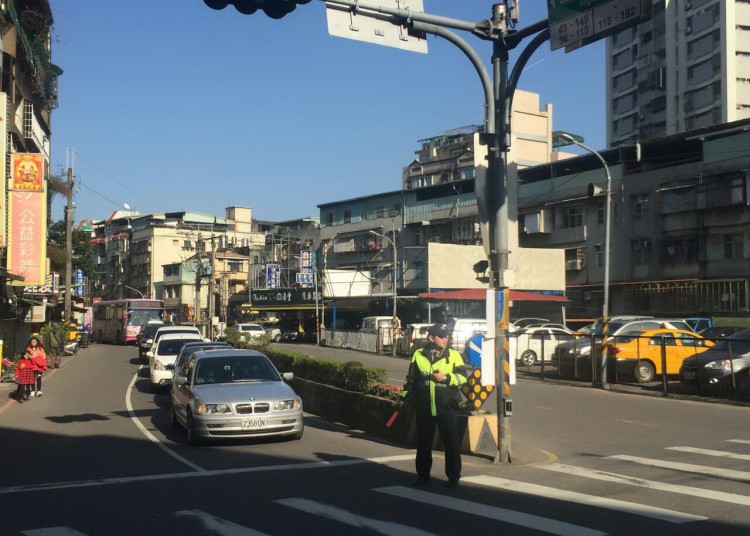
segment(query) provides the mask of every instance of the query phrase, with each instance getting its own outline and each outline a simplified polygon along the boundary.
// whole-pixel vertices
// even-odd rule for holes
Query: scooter
[[[63,356],[76,356],[79,350],[79,346],[78,341],[71,341],[65,344],[64,349]]]

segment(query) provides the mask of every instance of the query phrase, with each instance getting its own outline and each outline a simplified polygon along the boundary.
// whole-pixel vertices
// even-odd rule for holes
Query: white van
[[[373,334],[377,335],[377,351],[381,350],[386,347],[390,347],[393,339],[393,316],[372,316],[363,318],[359,332],[362,333]],[[397,318],[398,325],[400,326],[400,322]]]
[[[477,333],[487,334],[488,329],[487,324],[487,320],[482,318],[451,318],[447,325],[448,330],[450,334],[450,338],[449,342],[450,346],[459,352],[463,352],[466,343],[471,336]]]

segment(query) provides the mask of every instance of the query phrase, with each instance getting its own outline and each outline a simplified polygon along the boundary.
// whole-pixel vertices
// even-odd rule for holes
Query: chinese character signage
[[[316,294],[314,290],[310,290],[298,288],[278,288],[273,290],[253,289],[250,294],[250,299],[253,307],[279,307],[302,306],[307,305],[314,306],[316,302]],[[322,296],[318,293],[317,298],[318,303],[322,301]]]
[[[14,153],[12,156],[12,189],[16,191],[39,192],[44,192],[44,162],[42,154],[28,153]]]
[[[24,293],[33,294],[42,294],[53,295],[59,293],[59,274],[56,272],[46,274],[45,282],[44,285],[32,286],[24,286]]]
[[[279,288],[280,284],[280,264],[266,264],[266,289],[274,289]]]
[[[84,272],[77,268],[74,272],[74,281],[73,296],[83,297],[85,294],[85,281]]]
[[[44,285],[47,273],[46,266],[46,196],[45,192],[21,191],[11,191],[9,197],[7,268],[9,272],[23,277],[24,281],[15,281],[11,284],[17,286],[25,286]]]
[[[313,255],[311,250],[302,250],[300,254],[300,277],[296,278],[301,287],[306,288],[312,288],[314,285],[314,281],[312,276],[313,272]]]

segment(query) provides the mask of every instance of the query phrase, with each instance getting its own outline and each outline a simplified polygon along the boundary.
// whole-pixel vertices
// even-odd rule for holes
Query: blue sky
[[[449,129],[483,122],[483,96],[479,80],[471,64],[455,46],[435,37],[428,37],[429,55],[420,54],[328,36],[324,3],[314,0],[278,21],[259,13],[244,17],[231,6],[223,11],[210,10],[201,0],[49,0],[54,15],[52,60],[65,71],[59,78],[59,106],[52,115],[52,174],[64,173],[68,151],[75,149],[76,220],[105,218],[126,203],[141,213],[189,210],[224,216],[226,206],[251,206],[254,218],[279,221],[318,216],[318,204],[400,189],[402,168],[413,160],[419,141]],[[604,46],[601,41],[568,54],[544,45],[531,58],[518,87],[541,94],[541,105],[553,104],[555,129],[579,133],[593,149],[605,147]],[[426,12],[472,22],[491,17],[491,0],[424,0]],[[546,2],[539,0],[521,1],[521,28],[547,18]],[[466,33],[459,32],[490,66],[491,44]],[[58,196],[53,205],[52,220],[63,218],[63,200]]]

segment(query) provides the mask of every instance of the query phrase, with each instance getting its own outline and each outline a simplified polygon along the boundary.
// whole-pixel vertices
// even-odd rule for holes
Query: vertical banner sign
[[[280,287],[280,264],[266,264],[266,289],[275,289]]]
[[[314,286],[312,274],[313,274],[313,256],[311,250],[302,250],[300,256],[300,274],[311,274],[307,276],[304,276],[300,285],[303,288],[311,288]]]
[[[73,291],[73,296],[83,297],[85,294],[85,281],[84,272],[80,269],[76,269],[74,272],[74,277],[75,285]]]
[[[44,285],[46,273],[46,196],[45,192],[21,191],[11,191],[9,198],[9,212],[7,268],[11,273],[24,277],[23,281],[12,281],[13,286]]]

